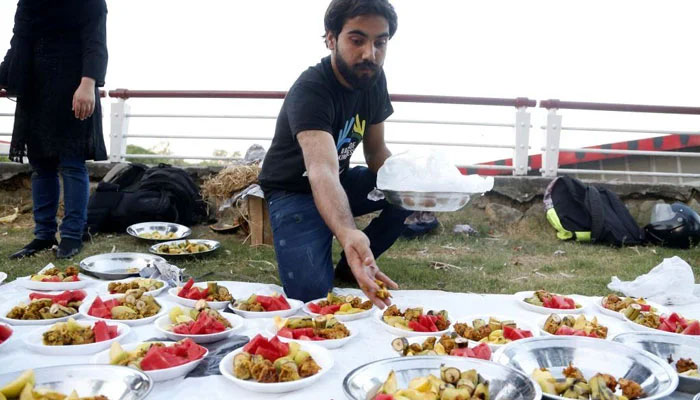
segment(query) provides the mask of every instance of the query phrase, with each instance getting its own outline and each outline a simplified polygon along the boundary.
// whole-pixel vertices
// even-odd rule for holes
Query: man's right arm
[[[347,196],[340,183],[338,176],[339,167],[333,137],[324,131],[304,131],[297,134],[297,139],[302,149],[306,169],[316,206],[327,225],[330,229],[341,242],[347,232],[357,229],[352,215]]]
[[[373,279],[378,279],[384,282],[391,288],[397,288],[396,284],[378,269],[370,248],[370,242],[366,235],[356,227],[345,191],[340,183],[338,172],[339,168],[335,144],[331,135],[327,132],[315,130],[299,132],[296,137],[302,149],[305,165],[315,204],[325,223],[337,238],[344,250],[347,260],[352,272],[361,288],[372,302],[381,307],[391,303],[376,297],[376,293],[379,288]]]

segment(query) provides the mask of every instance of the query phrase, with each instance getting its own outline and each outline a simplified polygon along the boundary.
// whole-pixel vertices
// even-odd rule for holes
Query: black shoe
[[[335,278],[341,282],[350,283],[356,283],[356,279],[352,273],[347,261],[343,255],[341,258],[335,269]]]
[[[59,259],[66,259],[71,258],[79,253],[82,248],[82,240],[66,238],[62,239],[57,251],[56,257]]]
[[[47,240],[35,239],[24,247],[18,251],[9,256],[10,259],[18,259],[26,257],[30,257],[34,255],[38,252],[44,250],[49,249],[58,243],[55,239]]]

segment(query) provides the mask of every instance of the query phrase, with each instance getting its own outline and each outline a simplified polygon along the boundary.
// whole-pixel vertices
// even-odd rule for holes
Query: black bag
[[[117,185],[118,185],[120,191],[134,191],[138,185],[145,172],[149,168],[145,164],[137,163],[120,163],[113,167],[104,177],[102,181]]]
[[[615,193],[603,188],[597,188],[591,185],[587,185],[577,179],[566,176],[555,178],[546,189],[544,200],[547,220],[557,231],[557,237],[562,240],[590,241],[594,243],[607,244],[618,246],[644,244],[644,234],[624,204]]]
[[[104,232],[122,232],[129,226],[136,223],[152,221],[173,222],[185,225],[192,225],[203,221],[206,216],[207,208],[199,193],[199,189],[184,170],[163,164],[150,169],[142,164],[134,163],[130,164],[121,164],[114,167],[97,186],[97,190],[91,195],[88,205],[87,233]]]
[[[160,164],[156,167],[150,168],[144,173],[138,186],[137,191],[165,191],[172,194],[178,213],[178,223],[189,225],[200,223],[206,218],[207,212],[206,204],[201,197],[199,188],[188,174],[183,169],[164,164]]]

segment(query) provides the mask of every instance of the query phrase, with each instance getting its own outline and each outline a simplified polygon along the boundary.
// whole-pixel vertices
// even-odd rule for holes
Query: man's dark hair
[[[338,37],[346,21],[355,17],[365,15],[376,15],[384,17],[389,22],[389,38],[393,37],[397,29],[397,15],[393,7],[388,0],[332,0],[326,12],[324,19],[324,24],[326,33],[331,32],[334,36]]]

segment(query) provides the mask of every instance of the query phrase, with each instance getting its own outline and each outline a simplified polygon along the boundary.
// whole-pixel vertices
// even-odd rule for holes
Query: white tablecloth
[[[342,380],[353,369],[371,361],[397,356],[389,344],[393,336],[387,332],[371,317],[350,323],[361,331],[360,335],[342,348],[331,350],[336,364],[322,381],[300,391],[282,394],[263,394],[246,391],[220,375],[197,378],[179,379],[157,383],[148,399],[172,400],[180,398],[269,400],[281,398],[292,400],[316,400],[329,399],[340,400],[345,398],[342,388]],[[421,305],[428,309],[447,309],[453,322],[458,321],[460,316],[488,313],[534,320],[542,319],[543,315],[528,311],[516,304],[512,296],[420,290],[392,290],[395,302],[400,305]],[[16,326],[11,345],[0,349],[0,373],[43,367],[68,364],[90,363],[92,356],[80,356],[68,357],[40,355],[32,352],[24,345],[22,337],[38,327],[32,326]],[[250,294],[274,291],[281,292],[281,287],[273,285],[238,282],[222,282],[228,287],[235,298],[247,298]],[[629,329],[623,321],[600,314],[593,304],[595,297],[573,296],[579,301],[587,305],[586,315],[597,315],[603,324],[609,327],[612,335]],[[29,292],[13,282],[0,286],[0,304],[10,301],[17,302],[21,297],[26,298]],[[134,327],[122,343],[131,343],[162,336],[152,325]],[[244,330],[238,333],[251,337],[258,333],[263,333],[268,325],[273,322],[269,319],[248,319]],[[700,315],[700,304],[672,307],[673,311],[689,315]],[[157,299],[169,308],[172,304],[164,292]],[[97,281],[86,289],[95,293],[96,287],[101,281]],[[672,399],[689,399],[693,396],[677,395]],[[355,295],[362,294],[357,290],[342,290]]]

